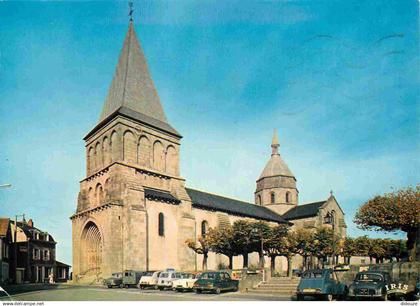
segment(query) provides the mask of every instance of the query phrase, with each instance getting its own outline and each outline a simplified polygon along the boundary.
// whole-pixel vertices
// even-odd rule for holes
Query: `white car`
[[[157,288],[160,290],[171,289],[173,281],[175,281],[180,275],[179,276],[180,273],[173,272],[169,272],[165,271],[166,272],[161,272],[158,279]]]
[[[151,288],[157,289],[158,280],[160,273],[163,273],[160,271],[149,271],[143,276],[141,278],[138,284],[138,286],[140,289]]]
[[[172,289],[178,291],[178,292],[187,291],[191,291],[193,290],[193,286],[195,282],[198,278],[200,274],[188,273],[178,273],[176,274],[180,274],[178,279],[173,281],[172,284]]]

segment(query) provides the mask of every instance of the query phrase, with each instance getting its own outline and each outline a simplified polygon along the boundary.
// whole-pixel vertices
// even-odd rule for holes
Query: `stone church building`
[[[179,155],[182,136],[168,121],[147,67],[145,56],[140,45],[132,21],[130,23],[112,82],[98,124],[84,137],[87,163],[86,176],[81,182],[76,211],[70,218],[72,222],[73,256],[73,277],[75,281],[86,282],[99,277],[108,277],[111,273],[128,269],[139,270],[155,270],[169,268],[181,270],[199,270],[201,266],[201,257],[188,248],[184,242],[188,239],[195,239],[209,228],[241,219],[266,221],[272,224],[293,223],[293,228],[300,227],[312,228],[323,225],[326,216],[332,216],[335,221],[328,224],[344,237],[346,233],[343,212],[332,194],[327,200],[298,206],[298,193],[296,179],[280,155],[277,134],[273,136],[271,157],[258,179],[255,194],[255,204],[188,188],[179,168]],[[228,259],[222,255],[209,253],[208,269],[216,269],[221,265],[227,265]],[[242,256],[234,257],[234,268],[242,268]],[[250,264],[257,264],[257,254],[250,254]],[[279,257],[278,270],[286,268]]]

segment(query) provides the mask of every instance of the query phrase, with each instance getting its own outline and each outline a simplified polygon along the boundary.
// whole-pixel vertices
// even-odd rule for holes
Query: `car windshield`
[[[114,273],[113,272],[112,277],[116,277],[117,278],[121,276],[121,274],[119,273]]]
[[[184,274],[181,274],[180,278],[183,279],[193,278],[193,274],[186,273],[182,273]]]
[[[216,273],[202,273],[200,277],[200,279],[215,279],[216,277]]]
[[[126,272],[125,271],[124,276],[130,276],[130,273],[128,272]]]
[[[162,278],[168,278],[169,277],[169,273],[161,273],[159,277]]]
[[[383,279],[382,275],[378,274],[366,273],[361,274],[357,275],[356,279],[359,281],[364,281],[379,282],[383,280]]]
[[[151,276],[155,273],[153,272],[148,272],[143,275],[145,276]]]
[[[180,273],[175,273],[174,276],[174,278],[178,278],[178,279],[182,277],[182,274]]]
[[[302,278],[305,279],[322,278],[322,273],[323,275],[322,271],[308,271],[303,273]]]

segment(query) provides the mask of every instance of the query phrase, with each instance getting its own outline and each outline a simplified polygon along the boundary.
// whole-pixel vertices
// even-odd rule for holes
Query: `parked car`
[[[307,296],[319,298],[329,301],[331,301],[335,298],[344,299],[347,293],[347,288],[344,284],[339,281],[335,272],[331,269],[315,269],[313,270],[308,270],[302,273],[300,281],[296,292],[297,300],[303,300]]]
[[[350,270],[350,266],[347,264],[339,264],[334,267],[334,271],[346,271]]]
[[[173,281],[175,281],[179,275],[180,274],[173,271],[164,271],[166,272],[161,272],[158,278],[157,287],[160,290],[171,289]]]
[[[357,274],[353,282],[349,288],[349,297],[354,299],[365,298],[374,299],[372,298],[380,299],[385,301],[388,300],[388,296],[387,291],[385,286],[391,284],[391,278],[389,273],[380,271],[364,271]]]
[[[148,271],[142,276],[138,284],[138,286],[140,289],[151,288],[157,289],[158,278],[161,272],[162,271]]]
[[[173,280],[172,286],[173,290],[175,290],[179,292],[186,291],[191,291],[193,290],[193,286],[199,275],[200,274],[188,273],[178,273],[180,274],[178,279],[174,281]]]
[[[116,272],[118,273],[112,273],[111,277],[104,280],[104,285],[108,287],[108,288],[117,287],[123,287],[122,282],[122,273],[120,272]]]
[[[415,300],[420,300],[420,275],[417,279],[417,282],[415,288]]]
[[[122,281],[124,287],[127,288],[135,286],[137,286],[138,283],[141,278],[146,272],[142,271],[127,270],[123,272],[123,276]]]
[[[303,271],[300,269],[293,269],[292,271],[292,275],[296,277],[301,277]]]
[[[227,290],[238,291],[239,281],[237,280],[233,280],[227,272],[219,271],[217,272],[203,272],[193,285],[193,290],[197,293],[201,293],[204,291],[210,291],[214,293],[219,294],[223,291],[229,291]]]

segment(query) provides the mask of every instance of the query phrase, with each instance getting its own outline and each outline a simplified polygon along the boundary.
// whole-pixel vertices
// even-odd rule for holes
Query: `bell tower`
[[[279,150],[280,145],[278,139],[278,134],[275,128],[273,135],[271,147],[272,150],[271,157],[265,167],[260,176],[256,182],[257,184],[255,194],[255,203],[266,207],[281,215],[285,213],[298,204],[298,191],[296,187],[296,179],[280,155]]]

